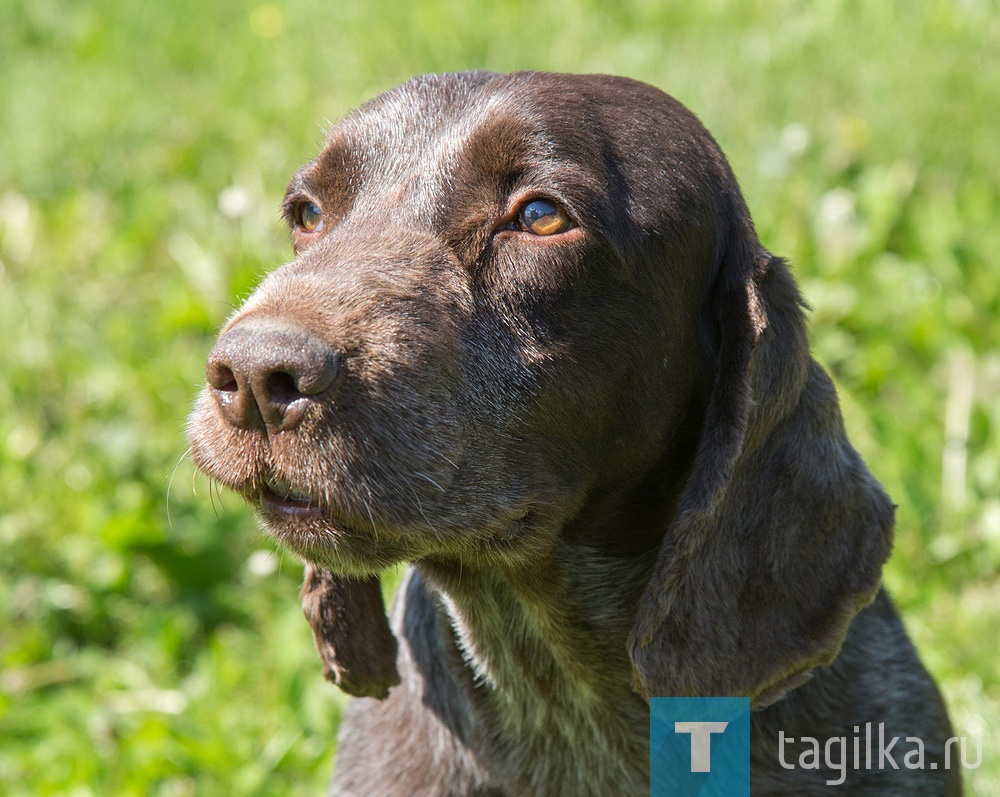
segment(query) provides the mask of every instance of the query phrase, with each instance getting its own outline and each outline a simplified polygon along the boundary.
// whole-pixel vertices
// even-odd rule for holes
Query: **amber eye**
[[[542,236],[553,235],[564,232],[573,226],[572,220],[560,206],[552,202],[542,199],[535,199],[527,202],[521,207],[518,216],[520,224],[523,230]]]
[[[296,209],[296,219],[297,223],[302,229],[308,233],[313,233],[320,229],[322,225],[322,212],[318,205],[312,202],[301,202]]]

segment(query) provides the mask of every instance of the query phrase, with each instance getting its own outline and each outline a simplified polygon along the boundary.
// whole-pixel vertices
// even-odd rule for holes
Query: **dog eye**
[[[520,224],[523,230],[541,236],[548,236],[564,232],[572,227],[573,223],[563,208],[552,202],[541,199],[535,199],[527,202],[521,207],[518,216]]]
[[[302,202],[297,206],[295,214],[296,218],[296,222],[305,232],[310,233],[318,231],[322,225],[322,212],[318,205],[312,202]]]

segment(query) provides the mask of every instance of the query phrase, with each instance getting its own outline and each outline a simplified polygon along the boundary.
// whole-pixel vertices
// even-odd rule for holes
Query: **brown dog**
[[[208,360],[208,384],[191,419],[189,433],[197,466],[253,504],[273,536],[308,562],[304,602],[328,676],[361,698],[353,701],[342,727],[333,795],[640,795],[649,789],[649,696],[738,695],[753,701],[751,762],[754,794],[825,795],[841,773],[822,761],[807,769],[787,738],[853,739],[869,721],[901,741],[892,752],[899,768],[848,771],[841,795],[958,795],[956,761],[945,769],[943,747],[950,730],[943,705],[879,583],[892,538],[893,506],[845,437],[834,388],[809,353],[800,297],[786,265],[761,247],[732,172],[714,141],[687,109],[649,85],[607,76],[467,73],[419,78],[377,98],[334,127],[322,152],[293,178],[283,205],[295,246],[295,260],[268,277],[226,326]],[[387,626],[377,575],[400,562],[413,562]],[[923,770],[900,765],[921,738]]]

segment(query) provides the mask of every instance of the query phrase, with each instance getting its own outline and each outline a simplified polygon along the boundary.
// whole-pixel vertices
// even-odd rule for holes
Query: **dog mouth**
[[[322,517],[322,512],[320,506],[309,494],[295,487],[289,479],[271,473],[263,482],[260,498],[261,507],[266,510],[288,516],[305,517]]]
[[[246,497],[256,508],[257,514],[268,534],[281,546],[305,561],[341,573],[351,573],[372,576],[407,559],[408,548],[401,548],[398,540],[387,539],[386,530],[358,522],[340,508],[323,492],[305,487],[303,482],[295,482],[272,471],[256,483]]]
[[[370,517],[365,519],[350,511],[344,496],[293,473],[288,476],[267,464],[257,478],[237,489],[255,511],[267,534],[280,546],[305,561],[338,573],[374,575],[407,561],[429,560],[448,567],[455,561],[476,563],[475,555],[494,563],[533,559],[548,546],[547,517],[537,511],[537,501],[524,498],[513,506],[492,507],[467,520],[435,516],[436,527],[422,514],[423,523],[407,518]]]

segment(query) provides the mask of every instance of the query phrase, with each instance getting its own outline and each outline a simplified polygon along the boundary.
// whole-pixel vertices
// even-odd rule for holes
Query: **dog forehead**
[[[519,154],[524,160],[552,157],[562,130],[573,127],[565,114],[549,108],[528,76],[512,81],[512,76],[483,73],[459,73],[418,77],[366,103],[330,131],[325,151],[337,154],[340,162],[353,161],[360,176],[376,176],[381,183],[416,179],[447,182],[456,168],[474,152],[481,157],[484,149],[513,159]]]
[[[606,198],[600,214],[611,218],[627,206],[632,224],[653,230],[686,226],[685,219],[723,190],[732,188],[725,161],[709,134],[683,105],[653,86],[622,77],[528,72],[502,74],[471,72],[417,77],[367,102],[332,128],[322,153],[298,174],[290,186],[318,186],[320,196],[335,197],[358,218],[370,218],[391,208],[394,221],[432,229],[445,217],[456,190],[467,198],[470,186],[480,185],[482,196],[494,195],[515,184],[573,194],[595,209]]]
[[[356,214],[363,216],[393,208],[394,221],[433,227],[454,192],[474,184],[490,186],[516,178],[518,174],[533,174],[544,183],[552,174],[578,174],[580,163],[595,163],[596,159],[565,139],[579,134],[580,125],[548,103],[530,78],[480,73],[463,73],[417,78],[368,102],[330,130],[323,152],[299,174],[306,185],[336,187],[323,193],[344,196]]]

